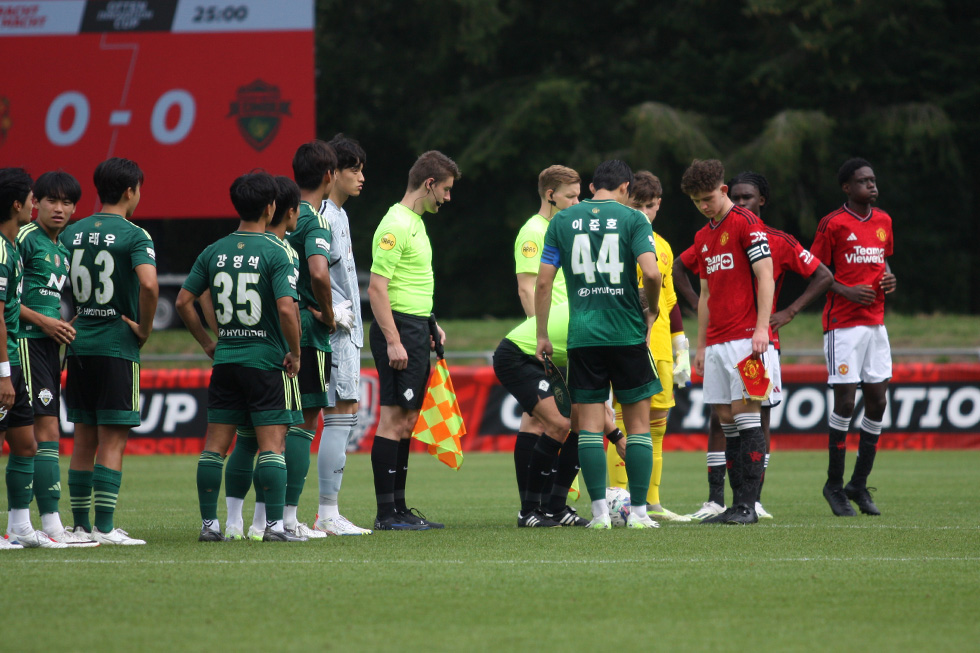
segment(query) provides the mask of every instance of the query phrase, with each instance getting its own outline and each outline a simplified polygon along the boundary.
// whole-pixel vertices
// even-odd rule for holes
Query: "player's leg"
[[[759,497],[755,505],[755,509],[757,514],[760,519],[771,519],[772,515],[765,510],[761,503],[761,495],[764,485],[767,471],[770,459],[771,443],[770,421],[771,413],[771,406],[763,404],[760,413],[761,422],[765,443],[765,451],[763,469],[759,487]]]
[[[318,349],[313,346],[304,346],[301,351],[301,366],[298,378],[301,395],[303,424],[290,426],[285,439],[285,457],[287,472],[287,480],[284,515],[285,529],[302,537],[325,537],[324,533],[316,533],[298,518],[298,505],[310,467],[311,450],[322,408],[329,406],[329,394],[328,390],[331,364],[331,353]]]
[[[707,456],[707,468],[709,491],[708,501],[704,502],[699,510],[689,515],[695,521],[701,521],[722,514],[725,510],[725,491],[726,461],[725,455],[726,445],[726,438],[721,426],[720,420],[713,406],[709,405]]]
[[[356,427],[358,410],[360,367],[359,350],[346,333],[339,331],[331,336],[332,360],[328,392],[330,405],[323,410],[323,427],[317,456],[319,503],[314,530],[334,535],[361,535],[372,534],[371,530],[358,527],[342,516],[339,510],[339,495],[347,460],[346,452]]]
[[[663,390],[651,398],[650,405],[649,421],[653,451],[653,464],[647,498],[647,513],[652,519],[663,522],[691,522],[689,517],[675,513],[663,507],[661,503],[660,492],[663,470],[663,445],[666,433],[669,410],[674,406],[673,361],[655,361]]]
[[[285,450],[288,424],[264,424],[256,423],[255,428],[259,451],[255,473],[257,488],[261,487],[265,505],[266,521],[263,541],[284,542],[302,542],[308,539],[286,531],[284,523],[284,512],[287,488],[287,468],[285,457],[281,452]],[[253,415],[253,421],[262,422]]]
[[[95,407],[97,400],[97,385],[88,377],[81,357],[69,356],[67,360],[67,378],[65,392],[68,420],[74,424],[73,441],[73,452],[69,463],[68,480],[70,503],[73,519],[73,533],[77,536],[91,538],[92,529],[91,516],[93,485],[93,470],[98,441]]]
[[[202,525],[198,541],[205,542],[225,541],[221,533],[217,514],[218,496],[219,498],[225,456],[235,436],[236,424],[209,423],[208,426],[203,450],[199,457],[197,469],[197,487]]]
[[[727,351],[732,347],[730,343],[720,343],[706,348],[703,393],[704,401],[711,407],[713,414],[717,415],[724,440],[724,456],[726,468],[733,493],[733,503],[722,512],[702,519],[701,524],[725,523],[735,513],[736,497],[740,496],[742,489],[742,467],[740,455],[742,446],[741,435],[735,421],[731,406],[734,398],[741,402],[742,392],[733,367],[734,363],[729,364],[729,359],[742,360],[734,357],[735,351]]]
[[[746,524],[758,522],[755,506],[758,500],[764,464],[765,450],[765,438],[762,430],[761,415],[761,402],[750,400],[747,401],[736,401],[731,404],[731,411],[740,442],[740,447],[737,455],[741,470],[741,482],[739,491],[733,491],[733,503],[735,511],[725,523]]]
[[[773,385],[769,398],[762,402],[761,418],[766,447],[762,479],[760,483],[760,496],[755,506],[757,514],[760,519],[771,519],[772,515],[764,509],[761,503],[761,494],[770,460],[771,446],[770,417],[772,407],[780,404],[782,399],[781,362],[781,352],[770,343],[768,373]]]
[[[544,433],[537,441],[529,462],[526,483],[526,491],[518,521],[518,527],[552,527],[562,525],[557,521],[544,516],[543,501],[551,496],[550,488],[554,484],[548,480],[553,476],[560,452],[567,438],[571,421],[561,415],[550,389],[540,391],[540,386],[535,385],[543,395],[537,402],[533,409],[533,416],[543,425]],[[572,513],[569,525],[581,525]]]
[[[239,426],[236,430],[235,444],[225,463],[225,489],[227,514],[225,535],[228,539],[239,540],[244,538],[243,506],[244,500],[253,481],[255,458],[258,452],[258,445],[253,426]]]
[[[6,438],[10,451],[5,476],[7,486],[8,512],[7,536],[12,544],[28,548],[67,548],[67,544],[54,540],[42,531],[35,530],[30,521],[30,506],[34,476],[34,466],[37,448],[32,425],[33,415],[23,382],[19,366],[11,366],[11,378],[17,395],[14,406],[7,410],[0,421],[0,428],[5,427]]]
[[[834,395],[834,405],[829,417],[828,444],[828,472],[823,494],[835,516],[852,516],[856,514],[842,489],[846,455],[846,440],[854,409],[857,385],[860,381],[860,367],[858,363],[858,351],[861,347],[859,328],[847,328],[828,331],[824,336],[824,350],[828,371],[828,384],[832,386]]]
[[[606,459],[608,482],[608,487],[616,487],[628,490],[628,477],[624,458],[625,452],[625,447],[622,456],[614,445],[606,447]],[[618,401],[614,397],[612,406],[614,414],[615,424],[616,428],[621,432],[625,433],[626,429],[623,419],[622,411],[622,407]]]

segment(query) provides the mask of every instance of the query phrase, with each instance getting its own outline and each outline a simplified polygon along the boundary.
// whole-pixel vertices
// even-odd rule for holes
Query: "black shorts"
[[[8,410],[0,409],[0,431],[4,431],[10,428],[33,425],[34,421],[34,414],[31,408],[29,397],[21,367],[17,365],[11,365],[11,374],[10,379],[14,389],[15,395],[14,405]]]
[[[256,425],[291,425],[303,422],[302,418],[299,385],[296,378],[289,378],[284,370],[262,370],[231,363],[213,365],[208,391],[208,422],[213,424]]]
[[[377,322],[372,323],[369,335],[371,349],[379,379],[380,406],[398,405],[406,409],[416,410],[421,408],[430,372],[431,337],[427,318],[393,312],[394,322],[408,356],[407,368],[403,370],[395,370],[390,367],[387,351],[387,342]]]
[[[547,381],[543,364],[534,357],[527,354],[511,341],[505,338],[498,346],[493,355],[493,369],[502,386],[516,399],[526,413],[532,414],[535,406],[543,399],[554,396],[551,384]]]
[[[629,404],[649,398],[661,392],[662,388],[654,363],[647,346],[642,343],[630,346],[605,346],[583,347],[568,350],[569,368],[568,386],[573,403],[603,403],[608,399],[610,383],[620,404]]]
[[[329,399],[329,382],[331,373],[332,353],[323,351],[311,346],[303,346],[301,350],[300,369],[297,379],[303,408],[323,408],[331,405]]]
[[[61,373],[60,344],[50,338],[21,338],[19,346],[20,350],[21,366],[34,415],[60,417],[61,385]]]
[[[140,378],[140,367],[139,363],[116,357],[94,356],[68,356],[65,394],[69,422],[91,425],[113,425],[138,426],[141,422],[139,410]]]

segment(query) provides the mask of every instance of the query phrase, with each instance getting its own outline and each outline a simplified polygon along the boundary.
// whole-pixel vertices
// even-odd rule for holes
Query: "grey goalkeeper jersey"
[[[361,312],[360,296],[352,247],[352,242],[348,217],[345,211],[327,198],[321,205],[320,213],[328,220],[333,238],[329,260],[329,265],[333,304],[336,305],[350,299],[352,303],[350,308],[356,317],[354,327],[349,333],[352,342],[359,348],[363,347],[363,324]],[[345,330],[341,327],[337,327],[340,334]]]

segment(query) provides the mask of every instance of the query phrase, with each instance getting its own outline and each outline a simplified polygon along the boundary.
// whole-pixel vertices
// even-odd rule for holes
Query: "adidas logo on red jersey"
[[[851,233],[849,237],[845,240],[850,241],[854,241],[858,240],[857,236],[853,233]]]

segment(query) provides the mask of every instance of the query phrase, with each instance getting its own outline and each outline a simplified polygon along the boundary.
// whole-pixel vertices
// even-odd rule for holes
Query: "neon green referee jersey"
[[[544,238],[549,224],[548,220],[539,214],[535,214],[525,223],[519,232],[515,241],[514,253],[516,273],[538,274],[540,261],[543,249]],[[552,295],[552,306],[562,303],[567,302],[567,290],[563,271],[559,269],[554,280]]]
[[[398,202],[391,207],[375,231],[371,272],[389,279],[388,292],[392,311],[427,318],[432,311],[434,286],[431,245],[421,216]]]
[[[550,306],[548,325],[548,333],[553,349],[552,361],[557,365],[562,366],[567,365],[567,340],[569,317],[568,302]],[[512,342],[524,353],[530,356],[535,356],[537,343],[536,328],[536,317],[530,317],[507,334],[506,339]]]

